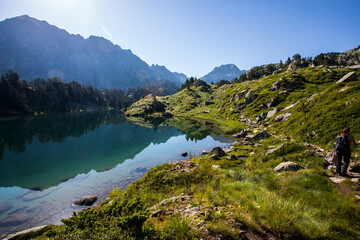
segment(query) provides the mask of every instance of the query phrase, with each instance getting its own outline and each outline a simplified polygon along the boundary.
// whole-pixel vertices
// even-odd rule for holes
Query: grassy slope
[[[269,76],[255,81],[226,85],[219,88],[212,85],[212,93],[202,93],[194,86],[191,91],[185,90],[171,96],[159,98],[169,108],[166,110],[177,116],[192,117],[212,121],[227,135],[247,126],[238,120],[254,121],[259,114],[268,112],[269,108],[262,106],[273,98],[278,98],[277,108],[284,108],[297,102],[293,108],[281,111],[273,117],[249,128],[267,128],[274,136],[250,145],[236,144],[228,155],[247,156],[246,160],[229,160],[223,157],[218,161],[202,155],[191,160],[199,164],[193,171],[182,173],[174,168],[173,164],[165,164],[152,169],[142,178],[123,191],[115,189],[110,195],[110,199],[101,206],[84,211],[65,221],[65,225],[51,228],[38,238],[71,239],[124,239],[128,238],[177,239],[208,238],[220,235],[236,239],[253,236],[289,239],[359,239],[360,213],[358,202],[351,191],[347,193],[339,191],[338,186],[329,181],[328,177],[330,173],[323,168],[323,157],[315,153],[304,141],[329,149],[336,134],[345,126],[351,127],[356,140],[360,139],[359,123],[360,105],[360,81],[338,84],[334,83],[351,70],[348,69],[333,69],[329,72],[322,68],[308,68],[295,71],[300,75],[288,73]],[[149,216],[149,208],[163,200],[181,194],[193,197],[187,203],[177,199],[168,204],[157,205],[162,213],[153,217]],[[274,173],[273,168],[283,161],[292,161],[301,165],[301,171]],[[296,82],[297,90],[283,89],[271,91],[273,83],[278,81],[285,86],[287,82]],[[255,99],[251,104],[244,105],[244,90],[253,90]],[[276,115],[287,112],[292,114],[286,122],[274,122]],[[178,209],[198,208],[195,215],[186,216]],[[343,185],[354,191],[356,184],[347,179]],[[281,148],[271,154],[265,154],[268,150],[283,143]],[[215,103],[205,106],[204,101],[212,101]],[[314,93],[319,93],[312,100],[308,100]],[[285,137],[290,137],[295,141],[290,141]],[[355,149],[355,154],[359,155],[359,151]],[[354,161],[359,161],[359,157],[355,157]]]

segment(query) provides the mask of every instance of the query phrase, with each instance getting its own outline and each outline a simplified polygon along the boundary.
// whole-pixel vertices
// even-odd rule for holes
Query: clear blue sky
[[[201,77],[209,72],[216,66],[228,63],[234,63],[241,69],[248,69],[254,66],[269,63],[274,63],[300,52],[301,56],[314,56],[322,52],[340,52],[357,47],[360,43],[360,0],[278,0],[248,0],[132,0],[0,0],[0,20],[26,14],[49,23],[74,34],[79,34],[86,38],[90,35],[102,36],[125,49],[130,49],[138,56],[150,65],[155,64],[164,65],[172,71],[182,72],[189,76]]]

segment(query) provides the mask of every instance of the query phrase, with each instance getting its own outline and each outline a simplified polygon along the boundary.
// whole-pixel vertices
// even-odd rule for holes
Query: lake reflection
[[[157,165],[166,163],[170,160],[182,160],[181,153],[185,151],[199,155],[203,149],[209,149],[217,145],[225,147],[231,140],[218,136],[212,132],[212,124],[188,119],[133,119],[129,122],[116,112],[103,112],[101,113],[53,114],[44,116],[28,117],[22,117],[0,120],[0,139],[2,154],[0,161],[0,235],[44,224],[59,224],[61,218],[69,217],[73,211],[82,208],[71,206],[72,202],[86,195],[97,195],[101,198],[105,198],[114,187],[124,188],[132,182],[144,175],[147,170]],[[2,225],[1,221],[16,214],[24,214],[28,216],[27,220],[8,226]],[[1,211],[1,205],[10,208]]]

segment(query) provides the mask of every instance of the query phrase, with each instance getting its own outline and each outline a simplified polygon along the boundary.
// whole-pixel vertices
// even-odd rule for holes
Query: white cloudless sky
[[[297,53],[303,56],[314,56],[322,52],[342,52],[360,45],[360,1],[356,0],[304,0],[300,1],[290,0],[217,0],[72,0],[0,0],[0,20],[26,14],[30,16],[47,22],[73,34],[79,34],[86,38],[91,35],[102,36],[125,49],[129,49],[150,65],[155,64],[164,65],[171,71],[183,72],[187,75],[200,77],[210,72],[213,68],[222,64],[234,63],[241,69],[248,69],[254,66],[283,61]]]

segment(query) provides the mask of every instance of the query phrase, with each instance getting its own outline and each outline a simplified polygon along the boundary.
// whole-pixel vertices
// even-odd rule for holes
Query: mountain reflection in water
[[[87,173],[92,169],[98,172],[108,170],[127,159],[131,159],[149,145],[163,143],[173,136],[177,136],[185,133],[187,139],[195,140],[201,140],[212,133],[212,127],[208,123],[196,121],[192,119],[133,119],[136,124],[128,121],[119,113],[114,111],[104,112],[69,113],[50,114],[42,116],[21,117],[1,119],[0,130],[0,147],[1,151],[0,160],[0,187],[7,187],[18,186],[22,188],[41,190],[54,186],[75,176],[82,173]]]

